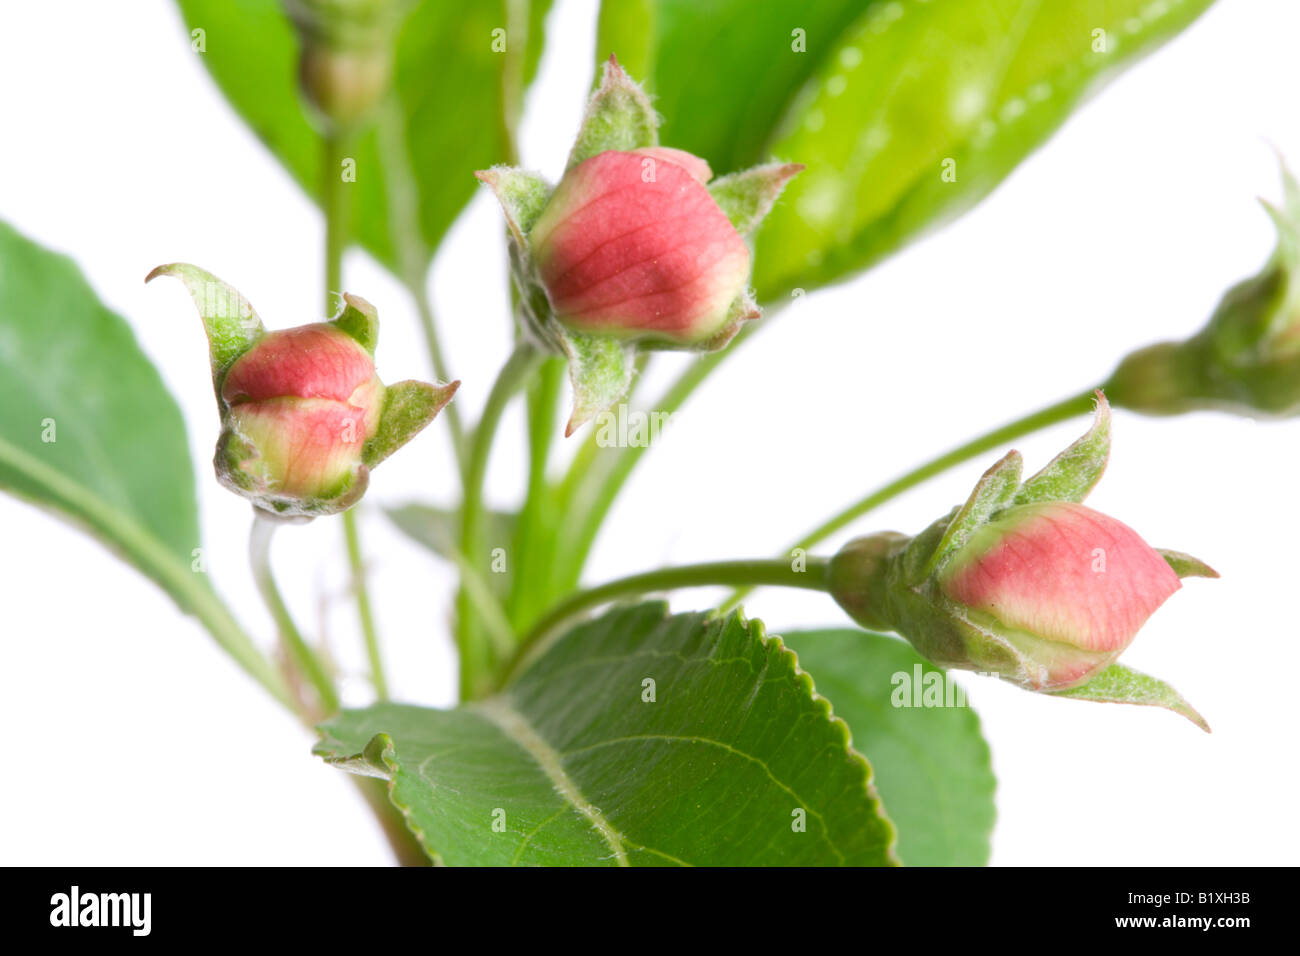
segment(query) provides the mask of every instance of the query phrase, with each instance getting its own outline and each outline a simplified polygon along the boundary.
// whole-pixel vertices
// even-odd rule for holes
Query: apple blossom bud
[[[375,373],[372,357],[355,339],[331,325],[322,323],[269,333],[230,366],[220,393],[228,408],[216,459],[217,476],[230,488],[263,501],[279,501],[291,507],[306,500],[337,501],[345,506],[360,498],[368,481],[368,470],[362,460],[364,446],[377,430],[385,389]]]
[[[396,34],[412,0],[283,0],[283,4],[297,31],[300,40],[299,85],[301,94],[326,129],[346,129],[365,119],[384,95],[391,80]]]
[[[1057,689],[1075,685],[1111,663],[1131,643],[1149,616],[1182,585],[1177,575],[1161,555],[1122,522],[1073,502],[1052,502],[1009,508],[976,532],[938,578],[939,590],[962,610],[972,624],[1003,636],[1027,662],[1026,675],[1037,689]]]
[[[1288,417],[1300,414],[1300,185],[1283,166],[1285,201],[1280,207],[1264,203],[1279,235],[1275,251],[1260,273],[1235,285],[1225,293],[1205,328],[1188,340],[1155,344],[1126,356],[1105,387],[1116,404],[1151,414],[1176,414],[1205,408],[1256,417]]]
[[[531,171],[501,166],[475,173],[495,194],[506,216],[512,276],[518,289],[522,333],[540,348],[567,358],[575,397],[566,435],[623,398],[634,376],[638,351],[668,349],[721,350],[759,310],[748,291],[751,257],[749,241],[791,177],[804,168],[798,164],[768,163],[715,179],[705,159],[658,143],[659,119],[643,89],[611,57],[590,100],[558,187]]]
[[[572,330],[631,339],[659,339],[680,345],[696,345],[714,338],[729,322],[732,303],[744,293],[750,270],[750,253],[743,239],[705,187],[708,164],[680,151],[657,148],[629,152],[605,150],[566,172],[529,236],[540,281],[557,321]]]
[[[1154,549],[1128,526],[1081,503],[1103,472],[1109,450],[1109,410],[1101,393],[1094,427],[1036,475],[1021,482],[1021,457],[1013,451],[986,472],[966,502],[913,538],[890,531],[850,541],[829,561],[826,586],[837,602],[864,628],[896,631],[936,664],[994,674],[1029,690],[1102,700],[1159,705],[1181,713],[1203,726],[1204,722],[1169,685],[1114,664],[1147,620],[1181,585],[1181,576],[1218,576],[1191,556]]]
[[[284,518],[308,518],[344,511],[362,497],[368,484],[370,470],[427,425],[452,396],[460,383],[440,387],[407,380],[386,388],[376,374],[373,355],[379,333],[376,309],[359,296],[344,294],[340,313],[331,321],[267,333],[245,298],[214,276],[192,265],[174,264],[155,269],[148,278],[167,274],[182,279],[198,308],[210,343],[212,373],[222,424],[214,465],[221,484],[252,501],[260,514]]]

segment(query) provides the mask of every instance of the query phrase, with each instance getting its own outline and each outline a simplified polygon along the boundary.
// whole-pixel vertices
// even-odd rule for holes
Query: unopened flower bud
[[[568,358],[576,398],[567,433],[621,399],[631,381],[636,350],[659,349],[717,350],[725,346],[745,322],[760,314],[748,291],[752,255],[748,242],[790,178],[803,168],[796,164],[767,164],[714,179],[707,161],[684,151],[658,145],[658,119],[644,91],[611,58],[593,95],[558,187],[525,170],[499,166],[476,174],[496,192],[509,226],[512,271],[519,290],[525,332],[542,347]]]
[[[1024,675],[1037,690],[1071,687],[1107,666],[1127,648],[1151,614],[1181,586],[1179,578],[1162,556],[1125,524],[1078,503],[1049,502],[1009,508],[977,530],[937,578],[939,589],[974,626],[1002,636],[1025,661]]]
[[[1264,203],[1279,233],[1276,249],[1260,273],[1237,284],[1226,292],[1205,328],[1186,341],[1155,344],[1129,355],[1120,364],[1105,387],[1116,404],[1153,414],[1174,414],[1203,409],[1221,410],[1253,417],[1289,417],[1300,413],[1300,186],[1284,166],[1283,173],[1285,200],[1281,207]]]
[[[1217,576],[1207,566],[1185,554],[1154,549],[1128,526],[1080,503],[1103,472],[1109,449],[1109,412],[1101,395],[1094,427],[1036,475],[1021,482],[1021,457],[1013,451],[987,471],[966,503],[913,538],[892,532],[851,540],[828,564],[828,588],[834,597],[857,622],[871,629],[896,631],[936,664],[994,674],[1028,690],[1167,707],[1204,723],[1169,685],[1114,664],[1150,616],[1180,587],[1182,576]]]
[[[216,460],[217,476],[230,488],[261,499],[337,501],[346,505],[360,497],[368,481],[368,470],[362,462],[362,449],[377,430],[384,394],[370,355],[355,339],[331,325],[323,323],[268,333],[230,367],[221,388],[221,397],[228,407]]]
[[[714,338],[731,320],[731,305],[744,293],[751,268],[748,246],[704,186],[708,165],[689,155],[661,149],[629,152],[606,151],[584,161],[566,173],[529,236],[540,280],[557,321],[572,330],[627,338],[660,339],[679,345],[697,345]]]
[[[382,98],[391,80],[396,33],[412,0],[282,0],[300,39],[299,86],[304,98],[326,128],[347,129],[367,117]]]
[[[439,387],[409,380],[386,388],[376,374],[373,355],[378,335],[378,318],[373,306],[360,297],[345,294],[343,307],[333,320],[269,333],[243,297],[213,276],[193,266],[177,264],[157,268],[148,278],[166,274],[182,279],[200,311],[209,338],[212,372],[223,424],[214,463],[221,484],[252,501],[261,513],[284,518],[307,518],[344,511],[364,495],[372,468],[421,430],[451,398],[459,383]]]

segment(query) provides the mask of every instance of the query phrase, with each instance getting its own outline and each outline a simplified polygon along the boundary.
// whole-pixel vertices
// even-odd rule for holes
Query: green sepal
[[[739,233],[748,238],[757,230],[790,179],[805,168],[801,163],[772,163],[753,167],[733,173],[715,180],[708,185],[708,191]]]
[[[925,565],[922,575],[927,577],[939,570],[963,547],[973,534],[1012,498],[1019,486],[1023,462],[1019,453],[1013,450],[988,469],[980,479],[968,499],[951,520],[938,544]]]
[[[659,118],[642,88],[623,71],[612,55],[604,67],[600,84],[589,99],[579,132],[568,158],[566,168],[571,168],[591,157],[608,150],[630,151],[658,145]]]
[[[639,351],[679,351],[701,353],[718,351],[724,348],[735,338],[746,322],[761,317],[761,310],[750,291],[746,290],[738,295],[729,306],[727,315],[722,326],[709,338],[699,342],[691,343],[674,342],[666,339],[659,339],[649,335],[625,341],[634,342]]]
[[[1024,483],[1011,502],[1012,506],[1057,501],[1082,502],[1101,478],[1109,459],[1111,415],[1108,402],[1102,392],[1098,391],[1094,420],[1088,431],[1058,455],[1041,470]]]
[[[1207,578],[1220,578],[1219,573],[1203,561],[1187,553],[1166,549],[1155,549],[1159,553],[1180,578],[1194,577]]]
[[[220,405],[220,384],[231,365],[265,334],[263,324],[248,300],[234,288],[205,270],[187,263],[173,263],[156,267],[145,279],[147,283],[160,276],[171,276],[181,280],[199,312],[209,343],[211,372]]]
[[[511,238],[522,247],[526,247],[526,239],[549,200],[555,187],[541,175],[527,170],[506,166],[495,166],[490,169],[475,172],[475,177],[492,189],[504,212]]]
[[[459,380],[443,386],[418,381],[406,380],[387,386],[379,421],[375,434],[365,443],[361,458],[366,467],[373,468],[405,444],[433,420],[438,413],[451,399],[460,385]]]
[[[377,311],[374,306],[362,297],[349,293],[344,293],[342,306],[339,313],[331,322],[335,326],[359,343],[373,356],[378,342],[379,326]]]
[[[569,361],[570,378],[574,392],[574,403],[570,419],[566,427],[565,436],[569,437],[585,423],[614,405],[627,394],[635,369],[635,348],[630,344],[608,336],[590,335],[568,331],[553,323]]]
[[[1051,692],[1053,696],[1104,702],[1161,707],[1183,716],[1209,734],[1210,728],[1204,718],[1171,686],[1165,682],[1119,664],[1113,664],[1083,684],[1064,690]]]

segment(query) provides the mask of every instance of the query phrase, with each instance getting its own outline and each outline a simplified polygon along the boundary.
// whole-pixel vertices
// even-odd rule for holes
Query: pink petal
[[[1057,502],[1015,507],[978,532],[957,558],[941,589],[956,602],[989,614],[1005,625],[1043,638],[1099,653],[1117,653],[1129,645],[1147,618],[1182,585],[1165,560],[1126,525],[1080,504]]]
[[[745,290],[751,261],[747,246],[705,188],[683,166],[671,161],[655,164],[652,181],[643,180],[643,155],[609,151],[586,160],[567,173],[530,236],[542,281],[554,310],[564,323],[583,331],[633,334],[651,332],[689,343],[710,337],[725,323],[731,303]]]
[[[706,184],[712,177],[712,171],[707,161],[688,152],[670,147],[647,147],[632,151],[639,155],[651,157],[658,161],[673,163],[683,168],[699,183]]]
[[[354,391],[374,376],[373,359],[363,347],[349,336],[330,325],[321,323],[269,333],[232,365],[222,385],[222,396],[228,404],[290,396],[347,401]]]
[[[363,447],[369,435],[367,429],[368,410],[348,403],[322,399],[276,399],[237,404],[229,413],[229,422],[239,435],[252,443],[261,455],[256,469],[267,476],[269,493],[303,497],[328,496],[359,464]]]

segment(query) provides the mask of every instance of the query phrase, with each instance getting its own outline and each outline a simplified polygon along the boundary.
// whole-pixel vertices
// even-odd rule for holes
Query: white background
[[[686,407],[670,437],[643,462],[600,540],[589,575],[597,581],[664,562],[770,554],[849,500],[938,451],[1100,379],[1128,349],[1197,330],[1226,286],[1255,271],[1271,249],[1272,230],[1253,197],[1279,195],[1272,143],[1300,164],[1300,5],[1279,0],[1223,0],[1191,30],[1105,90],[971,215],[852,283],[805,298],[756,336]],[[1191,581],[1150,622],[1124,660],[1177,685],[1215,727],[1211,737],[1171,713],[1039,698],[986,679],[962,676],[992,745],[999,782],[995,864],[1281,864],[1296,860],[1296,556],[1300,422],[1257,424],[1208,413],[1161,421],[1118,412],[1111,470],[1089,503],[1130,523],[1152,543],[1202,555],[1223,573],[1220,582]],[[0,862],[59,864],[388,863],[378,830],[342,775],[308,754],[312,741],[152,586],[89,539],[27,506],[0,499],[0,735],[6,751],[0,795]],[[220,98],[167,0],[114,3],[4,3],[0,59],[0,217],[80,262],[103,299],[129,319],[187,416],[211,574],[250,628],[264,639],[271,633],[244,562],[248,505],[217,487],[208,468],[216,427],[201,327],[179,285],[141,283],[154,264],[192,260],[239,286],[273,327],[318,320],[321,222],[316,211]],[[401,699],[448,704],[455,685],[446,627],[452,577],[390,527],[375,506],[421,496],[455,499],[445,425],[438,425],[378,471],[362,516],[393,684]],[[433,270],[432,283],[467,416],[478,409],[508,345],[500,223],[492,201],[480,194],[457,224]],[[556,174],[575,128],[594,56],[593,3],[560,2],[523,137],[526,164]],[[358,674],[361,670],[337,519],[282,533],[275,554],[294,609]],[[379,367],[386,380],[429,376],[412,311],[399,286],[366,256],[349,257],[346,286],[377,303],[384,323]],[[917,530],[963,497],[993,453],[921,488],[856,528]],[[748,605],[774,628],[846,622],[821,595],[762,591]],[[489,476],[493,498],[508,503],[523,479],[517,409]],[[1017,443],[1034,469],[1085,426],[1081,420]],[[701,608],[713,595],[684,591],[673,604]],[[353,679],[346,697],[363,704],[367,685]],[[660,362],[660,379],[687,358]]]

